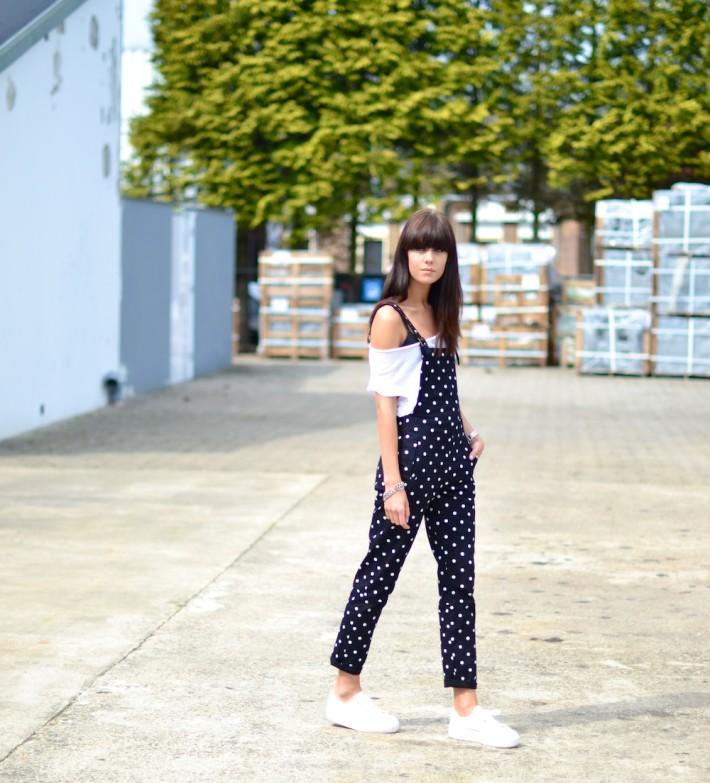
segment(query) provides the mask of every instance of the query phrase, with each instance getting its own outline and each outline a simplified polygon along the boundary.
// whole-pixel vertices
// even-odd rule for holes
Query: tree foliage
[[[647,198],[653,188],[667,185],[676,178],[707,178],[710,174],[707,155],[709,136],[707,78],[710,46],[709,7],[703,0],[612,0],[606,4],[596,0],[583,0],[585,20],[582,26],[578,62],[560,72],[569,85],[568,96],[560,110],[546,150],[550,163],[552,181],[559,186],[581,185],[587,202],[609,197]]]
[[[293,0],[157,0],[152,14],[157,78],[149,93],[147,114],[132,120],[131,140],[137,156],[124,177],[128,194],[179,200],[190,195],[209,205],[233,208],[244,227],[256,227],[269,220],[291,224],[296,242],[308,228],[327,228],[346,215],[354,232],[357,222],[388,215],[402,217],[402,196],[418,200],[445,193],[467,193],[474,207],[487,192],[506,193],[515,206],[529,206],[536,216],[550,206],[561,216],[589,216],[589,203],[606,196],[641,197],[677,177],[706,179],[710,174],[708,146],[708,5],[700,0]]]

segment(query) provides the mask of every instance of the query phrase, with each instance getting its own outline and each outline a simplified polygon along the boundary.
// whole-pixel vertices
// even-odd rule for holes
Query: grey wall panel
[[[129,392],[139,393],[166,386],[170,379],[170,324],[172,207],[167,204],[123,198],[122,203],[122,283],[121,306],[121,363],[126,369],[126,382]]]
[[[205,209],[197,211],[195,279],[195,315],[194,370],[196,376],[217,371],[231,365],[232,309],[235,287],[235,250],[236,226],[232,212]]]

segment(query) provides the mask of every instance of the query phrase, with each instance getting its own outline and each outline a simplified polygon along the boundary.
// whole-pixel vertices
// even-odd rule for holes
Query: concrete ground
[[[323,717],[324,698],[335,672],[328,659],[355,570],[366,548],[378,444],[366,363],[271,360],[246,355],[229,371],[0,442],[0,544],[4,562],[0,594],[0,781],[56,783],[278,781],[353,783],[369,780],[458,781],[710,781],[708,636],[710,491],[710,383],[698,380],[586,377],[558,368],[459,368],[462,407],[488,443],[477,469],[476,585],[479,699],[521,732],[523,744],[514,750],[496,750],[447,739],[446,720],[452,690],[443,688],[439,647],[435,564],[422,529],[376,630],[362,685],[400,716],[402,728],[397,735],[367,735],[328,725]]]

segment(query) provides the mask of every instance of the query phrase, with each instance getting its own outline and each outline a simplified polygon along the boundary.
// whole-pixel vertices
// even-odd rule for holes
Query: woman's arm
[[[468,458],[479,457],[483,450],[485,444],[480,435],[477,434],[471,444],[471,451]],[[461,417],[464,427],[464,432],[468,436],[474,428],[473,427],[460,408]]]
[[[397,397],[375,393],[375,400],[378,434],[385,490],[402,480],[399,466],[398,451],[398,432],[396,416],[397,406]],[[374,348],[387,349],[399,347],[406,337],[406,329],[399,314],[391,307],[383,306],[378,309],[372,322],[371,335],[371,344]],[[389,497],[384,505],[386,516],[395,524],[408,528],[409,507],[406,492],[401,490]]]
[[[397,483],[401,480],[398,457],[398,433],[396,419],[397,398],[384,396],[376,392],[375,397],[378,437],[382,462],[385,488]]]

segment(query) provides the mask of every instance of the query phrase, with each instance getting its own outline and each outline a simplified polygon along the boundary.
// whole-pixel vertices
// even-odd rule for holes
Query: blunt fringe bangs
[[[456,253],[456,243],[452,228],[444,215],[431,209],[422,209],[413,214],[407,222],[401,236],[402,250],[406,252],[411,249],[422,249],[432,248],[446,251],[449,257]]]
[[[374,306],[369,319],[370,329],[376,312],[380,306],[390,301],[398,303],[407,298],[410,280],[408,251],[429,248],[446,251],[447,258],[443,276],[431,285],[428,295],[428,302],[431,306],[440,337],[435,351],[452,355],[456,354],[460,335],[460,316],[463,304],[463,294],[459,273],[457,246],[453,229],[447,217],[441,212],[427,207],[414,212],[407,221],[400,235],[394,254],[392,267],[385,280],[380,300]]]

